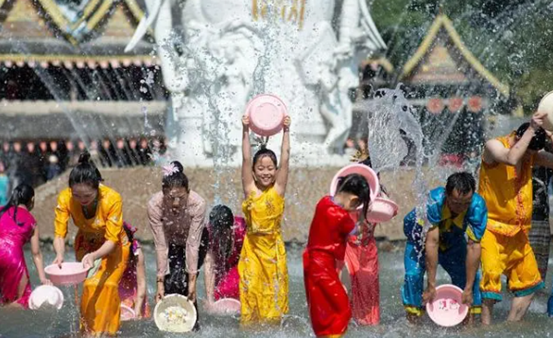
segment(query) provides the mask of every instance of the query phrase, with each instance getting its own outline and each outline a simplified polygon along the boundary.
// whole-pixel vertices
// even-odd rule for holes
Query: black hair
[[[362,213],[363,217],[366,215],[371,200],[370,195],[370,187],[365,177],[359,174],[350,174],[343,177],[338,178],[338,185],[336,194],[343,192],[352,194],[358,197],[360,202],[363,204],[363,209]]]
[[[546,134],[543,128],[542,129],[541,127],[536,130],[534,135],[530,142],[529,146],[528,147],[529,150],[535,150],[537,151],[543,149],[545,145],[546,139]],[[516,132],[516,136],[517,138],[521,138],[525,132],[526,132],[530,125],[530,124],[531,123],[528,122],[524,123],[518,128]]]
[[[178,161],[172,161],[170,164],[174,166],[177,170],[177,171],[169,175],[163,177],[162,182],[162,188],[164,189],[178,187],[184,187],[189,192],[189,184],[187,176],[184,173],[184,168],[182,164]]]
[[[271,150],[267,148],[263,145],[254,155],[252,163],[252,167],[255,167],[255,165],[261,158],[265,157],[269,157],[277,168],[278,165],[277,158],[275,153]]]
[[[467,172],[460,172],[452,174],[448,177],[446,185],[446,194],[450,196],[453,190],[457,190],[461,195],[465,195],[474,192],[476,188],[476,183],[474,178],[472,174]]]
[[[33,187],[27,184],[22,183],[14,189],[8,202],[0,211],[0,219],[4,213],[8,211],[12,207],[14,207],[13,219],[20,227],[24,224],[19,224],[16,219],[17,209],[18,206],[24,204],[22,205],[28,206],[35,194]]]
[[[72,169],[69,176],[69,186],[71,187],[77,184],[85,184],[97,189],[99,185],[103,180],[101,174],[97,168],[90,160],[90,153],[86,151],[80,154],[77,166]]]
[[[224,265],[225,272],[229,269],[226,265],[229,257],[232,251],[232,241],[230,236],[234,235],[225,231],[231,229],[234,223],[234,216],[230,208],[224,205],[215,205],[211,211],[208,219],[212,229],[212,242],[217,244],[218,255]]]

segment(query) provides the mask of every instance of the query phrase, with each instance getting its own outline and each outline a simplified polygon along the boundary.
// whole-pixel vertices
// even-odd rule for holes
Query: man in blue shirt
[[[482,297],[479,288],[480,276],[478,272],[481,252],[480,241],[486,228],[487,218],[487,210],[485,202],[482,197],[475,192],[475,179],[469,172],[459,172],[448,177],[446,187],[438,187],[430,192],[426,208],[426,222],[418,216],[415,208],[404,218],[404,232],[407,237],[404,260],[406,273],[402,293],[403,301],[409,322],[416,322],[422,314],[423,303],[431,302],[436,294],[436,271],[438,262],[450,276],[453,284],[464,290],[462,298],[464,304],[471,305],[471,314],[477,314],[481,312]],[[423,293],[424,273],[427,272],[428,285]],[[427,226],[428,231],[425,237],[423,232]]]

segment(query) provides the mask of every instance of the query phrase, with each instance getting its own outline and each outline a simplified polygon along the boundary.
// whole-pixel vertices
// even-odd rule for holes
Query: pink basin
[[[429,317],[437,324],[441,326],[448,327],[456,326],[462,322],[468,314],[469,309],[468,305],[462,304],[462,290],[457,286],[449,284],[441,285],[436,288],[436,296],[433,302],[427,303],[426,307]]]
[[[389,199],[380,197],[376,197],[372,202],[369,210],[367,213],[366,219],[370,222],[375,223],[381,223],[389,221],[397,215],[398,207],[396,203]]]
[[[133,309],[130,308],[130,307],[123,304],[121,304],[121,308],[120,317],[121,321],[126,321],[134,319],[136,315]]]
[[[377,197],[380,191],[380,187],[378,178],[376,173],[369,167],[365,165],[359,164],[351,164],[344,167],[337,172],[332,180],[330,187],[330,195],[333,196],[335,195],[337,188],[338,178],[346,176],[350,174],[359,174],[365,177],[367,180],[371,190],[370,194],[371,198],[371,201],[374,201]],[[361,210],[362,206],[357,209]]]
[[[215,302],[210,308],[213,313],[221,315],[227,315],[240,314],[241,310],[241,304],[238,300],[230,298],[223,298]]]
[[[45,272],[48,276],[52,283],[56,285],[74,285],[82,283],[86,279],[88,270],[84,268],[82,262],[63,262],[61,268],[57,265],[50,265],[45,268]]]
[[[276,96],[269,94],[263,94],[255,97],[247,104],[246,113],[250,119],[250,129],[258,135],[267,137],[275,135],[282,129],[285,116],[287,115],[287,110],[286,106],[282,100]]]

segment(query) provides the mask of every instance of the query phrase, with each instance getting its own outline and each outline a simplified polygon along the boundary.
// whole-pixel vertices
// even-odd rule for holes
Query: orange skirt
[[[102,258],[100,267],[98,271],[84,282],[80,308],[81,312],[80,326],[82,331],[96,336],[105,335],[115,336],[120,326],[120,309],[119,284],[127,265],[129,259],[130,247],[130,242],[124,240],[125,236],[121,236],[123,239],[123,243],[118,243],[114,251],[107,256]],[[103,238],[94,237],[90,238],[79,232],[76,237],[75,242],[75,251],[77,260],[81,261],[86,254],[94,251],[101,247],[105,240]]]

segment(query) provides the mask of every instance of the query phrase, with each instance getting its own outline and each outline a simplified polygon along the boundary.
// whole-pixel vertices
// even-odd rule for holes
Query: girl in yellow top
[[[281,234],[281,222],[284,210],[284,196],[288,178],[290,147],[289,125],[291,121],[289,117],[284,118],[284,132],[281,149],[281,165],[278,169],[276,156],[273,151],[262,147],[255,155],[252,163],[249,136],[249,118],[245,115],[242,120],[243,124],[242,151],[243,155],[242,176],[243,189],[246,198],[242,206],[247,228],[238,267],[240,279],[239,283],[241,307],[241,324],[261,322],[280,323],[282,315],[288,313],[288,278],[285,249]]]
[[[82,262],[85,267],[93,267],[95,260],[102,259],[98,271],[84,282],[80,308],[81,312],[81,332],[95,336],[104,335],[115,335],[119,329],[120,321],[120,302],[118,286],[127,264],[130,250],[130,244],[123,228],[122,207],[121,195],[112,189],[100,184],[102,180],[99,170],[90,162],[90,154],[84,152],[79,159],[79,163],[71,172],[69,178],[69,187],[60,193],[55,211],[55,232],[54,247],[56,254],[54,264],[61,265],[64,259],[65,238],[67,234],[68,223],[70,216],[79,230],[75,239],[74,247],[77,260]]]

